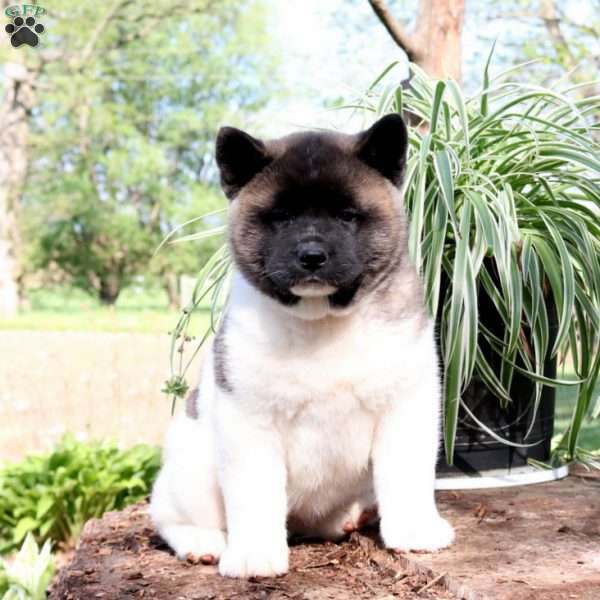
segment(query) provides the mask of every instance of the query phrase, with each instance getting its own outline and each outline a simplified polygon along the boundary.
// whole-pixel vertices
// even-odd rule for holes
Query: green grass
[[[25,330],[117,332],[168,333],[173,327],[177,320],[177,313],[173,311],[139,310],[115,310],[104,308],[92,308],[71,313],[46,311],[26,311],[9,320],[0,319],[0,329]]]
[[[570,422],[577,399],[577,389],[573,386],[562,386],[557,388],[556,399],[556,408],[554,429],[556,433],[564,432],[567,428]],[[579,437],[578,445],[587,450],[600,450],[600,419],[591,420],[586,418],[583,422]],[[577,379],[574,373],[561,374],[561,378],[566,379]],[[595,387],[593,398],[597,399],[600,395],[600,382]]]
[[[0,330],[71,331],[162,333],[166,334],[174,329],[180,314],[178,310],[170,309],[164,291],[160,289],[137,286],[133,286],[123,291],[115,305],[110,307],[101,305],[98,300],[80,290],[69,288],[58,288],[33,290],[29,294],[30,309],[21,311],[16,317],[9,319],[0,319]],[[200,307],[200,311],[195,320],[199,331],[208,324],[209,314],[204,307]]]

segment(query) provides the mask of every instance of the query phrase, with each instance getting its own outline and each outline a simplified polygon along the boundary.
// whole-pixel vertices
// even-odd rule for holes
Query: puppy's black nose
[[[328,256],[324,248],[316,242],[309,242],[300,245],[298,249],[298,259],[302,267],[307,270],[314,272],[321,268],[328,261]]]

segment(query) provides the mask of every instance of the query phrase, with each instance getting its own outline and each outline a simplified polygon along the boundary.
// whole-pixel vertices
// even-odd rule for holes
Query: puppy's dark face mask
[[[401,117],[388,114],[368,130],[352,136],[328,132],[302,133],[267,142],[260,141],[239,130],[227,127],[220,129],[217,140],[217,158],[223,189],[232,202],[230,213],[230,241],[237,267],[255,287],[286,305],[293,305],[303,297],[327,296],[332,308],[347,306],[374,287],[392,270],[398,266],[405,251],[404,220],[396,187],[400,185],[406,156],[407,132]]]

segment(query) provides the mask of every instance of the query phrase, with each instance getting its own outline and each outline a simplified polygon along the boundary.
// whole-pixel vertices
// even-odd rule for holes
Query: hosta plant
[[[9,561],[0,560],[0,600],[46,600],[46,591],[53,577],[55,568],[54,561],[51,551],[51,544],[49,540],[44,543],[43,547],[39,548],[32,535],[28,533],[19,551],[13,559]]]
[[[0,468],[0,555],[13,551],[20,546],[26,535],[32,534],[39,543],[49,540],[57,544],[72,544],[77,538],[82,527],[88,519],[100,517],[107,510],[118,510],[147,496],[160,466],[160,453],[157,448],[145,445],[140,445],[123,450],[113,443],[82,443],[67,435],[50,454],[28,456],[19,463]]]
[[[581,88],[564,85],[549,89],[510,80],[511,71],[490,79],[487,61],[480,90],[467,96],[454,81],[433,81],[414,66],[409,87],[393,79],[394,64],[387,68],[361,99],[350,105],[373,120],[392,111],[411,116],[410,147],[404,183],[406,209],[410,218],[409,250],[423,277],[428,308],[438,319],[445,388],[444,431],[446,457],[452,460],[459,408],[469,411],[461,396],[474,376],[480,379],[495,396],[501,408],[511,402],[511,382],[516,372],[533,381],[533,416],[540,402],[543,386],[576,385],[577,399],[570,424],[556,450],[567,460],[576,456],[578,434],[584,418],[593,412],[593,394],[600,368],[600,154],[598,121],[600,98],[579,93]],[[222,302],[229,262],[225,245],[204,268],[192,301],[175,330],[172,356],[183,355],[187,328],[195,308],[206,294],[212,294],[215,308]],[[544,363],[555,356],[572,362],[576,378],[558,379],[544,372]],[[482,303],[493,304],[502,323],[500,335],[479,320]],[[184,377],[186,365],[172,361],[174,377]]]

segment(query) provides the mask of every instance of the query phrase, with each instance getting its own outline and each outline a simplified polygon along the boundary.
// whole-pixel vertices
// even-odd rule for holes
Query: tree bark
[[[121,291],[121,278],[115,274],[109,274],[101,278],[98,293],[100,301],[103,305],[111,306],[115,304]]]
[[[580,89],[580,93],[585,97],[591,97],[596,96],[599,92],[599,87],[595,82],[597,78],[595,74],[578,68],[578,61],[569,42],[565,36],[562,28],[560,15],[557,7],[556,0],[541,0],[539,16],[542,20],[548,33],[556,52],[558,61],[564,65],[565,70],[569,72],[570,79],[575,83],[588,83],[590,84]]]
[[[461,41],[462,29],[464,18],[464,0],[420,0],[417,24],[417,30],[415,35],[421,56],[417,64],[433,77],[438,78],[451,78],[458,82],[462,80],[462,62]]]
[[[370,5],[382,24],[386,29],[394,41],[407,55],[409,61],[417,63],[419,59],[419,53],[412,37],[406,32],[404,28],[393,16],[383,1],[384,0],[369,0]]]
[[[540,4],[540,17],[543,21],[547,31],[557,52],[563,55],[563,60],[567,69],[573,69],[576,65],[575,58],[567,41],[563,34],[556,5],[554,0],[542,0]]]
[[[3,121],[0,130],[0,314],[6,318],[16,314],[20,300],[20,280],[22,276],[22,264],[19,214],[21,195],[27,174],[28,158],[29,116],[34,102],[33,84],[37,74],[26,68],[19,53],[15,51],[14,60],[4,64],[4,90],[0,105],[0,111]]]
[[[179,286],[179,278],[177,274],[172,272],[168,272],[163,275],[163,285],[168,297],[169,307],[173,309],[179,309],[181,297]]]
[[[369,0],[371,7],[392,38],[407,55],[410,61],[416,64],[432,77],[442,79],[451,78],[460,83],[462,76],[461,36],[464,19],[464,0],[420,0],[415,34],[408,34],[402,25],[390,12],[382,0]]]

